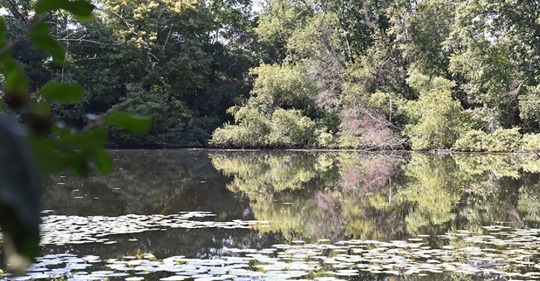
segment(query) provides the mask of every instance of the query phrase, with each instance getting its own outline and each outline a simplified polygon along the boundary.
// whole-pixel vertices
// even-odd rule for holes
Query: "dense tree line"
[[[539,1],[400,0],[396,1],[354,0],[269,0],[264,3],[253,3],[249,0],[137,0],[103,0],[95,2],[95,21],[79,24],[67,13],[55,12],[46,20],[52,27],[52,33],[66,49],[66,62],[62,67],[52,63],[50,58],[23,41],[14,48],[14,55],[25,67],[31,82],[31,91],[35,91],[48,81],[77,82],[84,86],[86,95],[83,101],[73,105],[55,105],[57,122],[80,127],[87,126],[95,117],[118,111],[124,111],[152,116],[152,130],[145,136],[129,135],[120,130],[111,131],[111,141],[120,146],[165,144],[183,146],[257,147],[308,147],[376,149],[409,147],[416,149],[452,148],[468,151],[540,150],[540,85],[540,5]],[[8,37],[15,39],[25,28],[24,17],[29,1],[3,0]]]

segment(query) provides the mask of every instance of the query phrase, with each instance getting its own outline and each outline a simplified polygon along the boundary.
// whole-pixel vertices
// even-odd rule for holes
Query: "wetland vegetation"
[[[540,150],[540,3],[536,0],[382,0],[137,0],[0,0],[0,221],[5,262],[0,267],[2,279],[113,280],[283,280],[287,279],[412,280],[510,280],[539,279],[539,158],[536,154],[466,155],[435,155],[390,151],[398,149],[479,152],[536,152]],[[342,152],[180,150],[176,151],[108,151],[104,148],[175,147],[350,149]],[[43,203],[39,198],[38,171],[43,172]],[[388,152],[370,154],[357,151],[379,150]]]
[[[176,150],[164,151],[112,151],[119,164],[110,176],[94,175],[85,181],[65,174],[45,177],[44,202],[48,210],[43,217],[41,255],[25,276],[15,280],[62,278],[73,280],[218,280],[472,280],[536,280],[539,276],[540,218],[539,197],[540,159],[535,155],[516,154],[494,155],[440,155],[412,153],[366,153],[267,151]],[[155,171],[160,171],[161,178],[150,177]]]

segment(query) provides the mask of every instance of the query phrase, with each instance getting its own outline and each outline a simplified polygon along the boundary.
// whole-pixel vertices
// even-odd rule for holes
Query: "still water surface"
[[[83,180],[64,174],[45,177],[43,199],[47,210],[43,220],[43,255],[24,278],[46,279],[53,277],[75,280],[336,280],[540,280],[540,159],[534,155],[442,155],[395,153],[320,152],[183,150],[155,151],[112,151],[117,167],[111,175],[93,177]]]

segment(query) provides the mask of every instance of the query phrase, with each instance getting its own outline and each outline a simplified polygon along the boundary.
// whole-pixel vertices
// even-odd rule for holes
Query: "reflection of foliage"
[[[230,155],[222,154],[212,154],[212,162],[216,168],[223,171],[225,175],[237,175],[228,186],[231,191],[258,192],[262,192],[261,188],[279,191],[300,189],[317,175],[313,169],[312,164],[315,159],[315,155],[309,154],[271,154],[248,153],[244,154],[234,154]]]
[[[379,228],[388,228],[385,222],[388,213],[381,212],[388,204],[385,196],[369,196],[387,185],[389,177],[395,172],[398,158],[384,155],[368,155],[323,153],[319,154],[309,153],[277,153],[271,154],[254,152],[228,154],[216,153],[211,155],[214,166],[225,174],[234,177],[228,188],[233,191],[244,191],[248,197],[256,219],[275,221],[269,228],[261,228],[260,231],[279,231],[289,238],[317,239],[321,238],[336,239],[344,233],[349,236],[365,235],[371,237],[380,235]],[[341,189],[339,185],[346,187]]]
[[[320,229],[320,223],[331,222],[336,220],[327,221],[328,216],[332,216],[331,209],[329,214],[324,209],[319,209],[317,202],[311,197],[316,196],[315,185],[324,187],[326,177],[332,175],[332,171],[327,169],[331,165],[327,157],[319,158],[314,154],[308,153],[279,153],[275,154],[259,153],[249,153],[219,154],[211,154],[212,162],[216,168],[223,171],[225,175],[235,175],[234,179],[226,187],[232,191],[244,191],[250,199],[250,204],[255,217],[260,220],[269,220],[279,222],[272,225],[276,228],[267,229],[273,231],[280,230],[290,238],[294,238],[295,233],[301,233],[303,228],[311,224],[313,229]],[[310,196],[300,196],[294,191],[302,191],[306,189]],[[331,196],[325,199],[319,198],[323,201],[333,201]],[[304,219],[310,217],[309,222]],[[321,171],[314,169],[319,167]]]
[[[477,232],[482,225],[490,224],[496,221],[506,221],[516,226],[540,220],[540,209],[535,206],[534,185],[537,180],[528,173],[537,170],[539,160],[527,155],[459,155],[455,156],[445,155],[412,154],[409,160],[403,160],[399,157],[375,154],[282,152],[278,153],[245,152],[211,153],[212,163],[226,175],[233,178],[227,189],[244,192],[256,219],[274,221],[269,225],[259,227],[260,232],[281,232],[288,239],[339,239],[346,238],[392,240],[416,234],[440,234],[450,230],[469,229]]]
[[[245,209],[231,193],[223,187],[228,179],[214,170],[207,156],[207,152],[203,151],[178,150],[156,151],[128,151],[112,151],[117,167],[107,176],[95,175],[84,181],[77,178],[51,175],[44,179],[44,202],[46,207],[55,210],[57,214],[84,215],[96,215],[96,212],[105,215],[120,215],[128,213],[143,214],[154,213],[167,214],[182,211],[204,210],[216,213],[220,219],[227,219],[240,216]],[[73,197],[85,197],[75,199]]]
[[[440,225],[450,221],[455,218],[455,214],[452,212],[453,206],[457,203],[461,196],[460,192],[463,186],[460,180],[461,178],[456,175],[458,171],[452,159],[448,157],[431,156],[415,154],[405,168],[406,174],[411,180],[407,185],[400,193],[403,197],[403,200],[407,200],[415,205],[415,209],[406,218],[408,231],[414,234],[419,234],[418,232],[423,226],[432,225]]]
[[[529,186],[525,187],[521,190],[517,206],[518,211],[525,213],[523,217],[523,221],[528,222],[536,222],[536,223],[540,222],[540,186],[538,183],[538,179],[536,179],[536,184]]]
[[[505,177],[509,177],[517,179],[522,175],[521,170],[530,173],[536,173],[540,171],[540,159],[534,155],[456,155],[454,158],[461,171],[464,173],[472,175],[480,175],[489,171],[492,174],[497,178]]]
[[[375,157],[358,157],[358,155],[350,154],[342,154],[340,158],[340,163],[341,185],[346,193],[353,193],[370,194],[377,191],[382,187],[387,184],[387,181],[395,169],[397,159],[393,157],[387,157],[383,156]]]

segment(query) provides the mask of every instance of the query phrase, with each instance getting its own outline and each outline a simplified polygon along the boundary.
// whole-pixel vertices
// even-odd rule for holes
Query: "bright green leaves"
[[[2,102],[22,120],[24,127],[20,128],[13,122],[0,119],[0,225],[3,232],[4,255],[11,271],[22,272],[38,252],[39,238],[40,206],[38,185],[39,177],[34,161],[41,170],[47,172],[69,171],[76,175],[85,176],[96,170],[102,173],[111,172],[113,165],[112,158],[104,148],[107,143],[109,125],[119,126],[137,133],[148,132],[151,123],[149,118],[141,118],[119,113],[108,119],[100,120],[81,129],[60,125],[60,121],[53,125],[58,119],[54,115],[53,109],[63,105],[74,105],[82,100],[85,91],[81,85],[55,82],[49,82],[36,91],[36,88],[52,77],[39,81],[29,80],[28,73],[32,73],[34,64],[26,64],[26,57],[22,56],[25,64],[17,62],[16,58],[21,58],[17,48],[25,49],[26,39],[36,48],[43,51],[45,60],[41,64],[49,64],[50,57],[56,64],[64,64],[66,53],[63,46],[51,34],[51,30],[56,30],[58,25],[51,29],[50,25],[55,24],[55,17],[59,14],[70,20],[74,18],[85,21],[92,19],[93,5],[84,0],[38,0],[34,10],[27,10],[21,14],[34,15],[28,22],[24,17],[24,27],[19,29],[9,26],[7,34],[3,14],[0,20],[0,70]],[[14,15],[22,17],[19,10]],[[54,13],[61,10],[68,13]],[[21,34],[11,34],[15,30]],[[66,29],[71,28],[67,22]],[[31,149],[26,147],[26,141]],[[25,135],[19,136],[22,131]]]
[[[4,63],[5,79],[6,86],[5,91],[9,94],[13,92],[28,92],[28,80],[24,72],[24,69],[18,64],[12,61],[8,61]]]
[[[87,132],[77,132],[72,130],[62,129],[55,126],[54,131],[58,136],[57,141],[61,146],[67,147],[71,147],[84,150],[88,150],[105,146],[107,139],[107,132],[106,128],[101,127]]]
[[[68,128],[63,128],[59,126],[53,126],[52,131],[54,138],[47,138],[35,135],[30,137],[29,139],[41,169],[48,172],[59,172],[67,169],[76,175],[85,177],[89,175],[92,166],[102,173],[107,173],[111,172],[113,166],[111,157],[103,147],[107,144],[108,135],[108,131],[107,127],[103,126],[92,129],[88,131],[80,131]],[[116,127],[125,129],[131,133],[142,134],[149,132],[152,120],[148,117],[142,117],[134,116],[127,113],[119,112],[112,114],[97,122],[98,124],[109,125]]]
[[[87,132],[80,132],[75,130],[62,128],[55,126],[52,132],[57,136],[53,139],[36,136],[29,137],[29,139],[41,169],[48,172],[59,172],[66,169],[79,176],[88,176],[92,165],[98,169],[101,173],[109,173],[112,169],[112,160],[110,156],[103,148],[107,141],[108,133],[106,128],[102,127],[91,130]]]
[[[28,79],[25,74],[23,67],[13,61],[9,58],[7,58],[1,61],[0,60],[0,65],[2,65],[2,73],[5,77],[5,87],[6,97],[5,102],[11,107],[15,109],[21,108],[25,104],[28,99]]]
[[[33,25],[28,35],[30,39],[36,48],[41,49],[47,53],[51,55],[55,63],[60,64],[64,64],[65,54],[65,50],[50,34],[49,26],[43,21],[38,19]]]
[[[455,83],[441,77],[431,78],[422,74],[414,71],[407,80],[410,87],[417,91],[420,96],[418,101],[410,101],[407,106],[407,111],[409,118],[409,124],[406,125],[405,134],[410,138],[413,149],[424,150],[442,148],[451,148],[454,143],[466,129],[467,121],[466,115],[460,103],[452,97],[451,89]]]
[[[77,84],[65,84],[53,82],[48,82],[39,92],[40,95],[50,100],[63,104],[71,104],[79,102],[83,98],[84,94],[84,90],[81,85]]]
[[[132,133],[137,134],[143,134],[147,133],[150,129],[151,125],[151,117],[145,117],[135,116],[128,113],[122,112],[117,112],[109,115],[105,120],[105,124],[106,124],[122,128]]]
[[[38,194],[39,176],[30,152],[19,133],[21,129],[13,122],[1,118],[0,123],[0,225],[4,235],[3,239],[4,251],[10,269],[16,272],[21,272],[30,264],[32,259],[38,252],[39,230],[41,206]]]
[[[37,136],[30,137],[30,141],[37,157],[40,168],[49,172],[58,172],[66,169],[79,176],[88,176],[92,166],[96,168],[102,173],[109,173],[112,169],[112,159],[108,153],[103,147],[107,144],[108,134],[108,127],[102,126],[86,131],[80,131],[68,128],[64,128],[59,126],[53,126],[52,131],[54,138],[45,138]],[[131,133],[140,134],[144,134],[148,132],[151,126],[151,118],[135,116],[131,114],[122,112],[118,112],[110,115],[97,122],[96,124],[109,125],[127,130]]]
[[[95,7],[87,1],[83,0],[77,0],[73,1],[65,0],[39,0],[36,6],[36,13],[45,13],[58,10],[64,10],[68,11],[80,21],[88,21],[92,20],[92,13]]]

